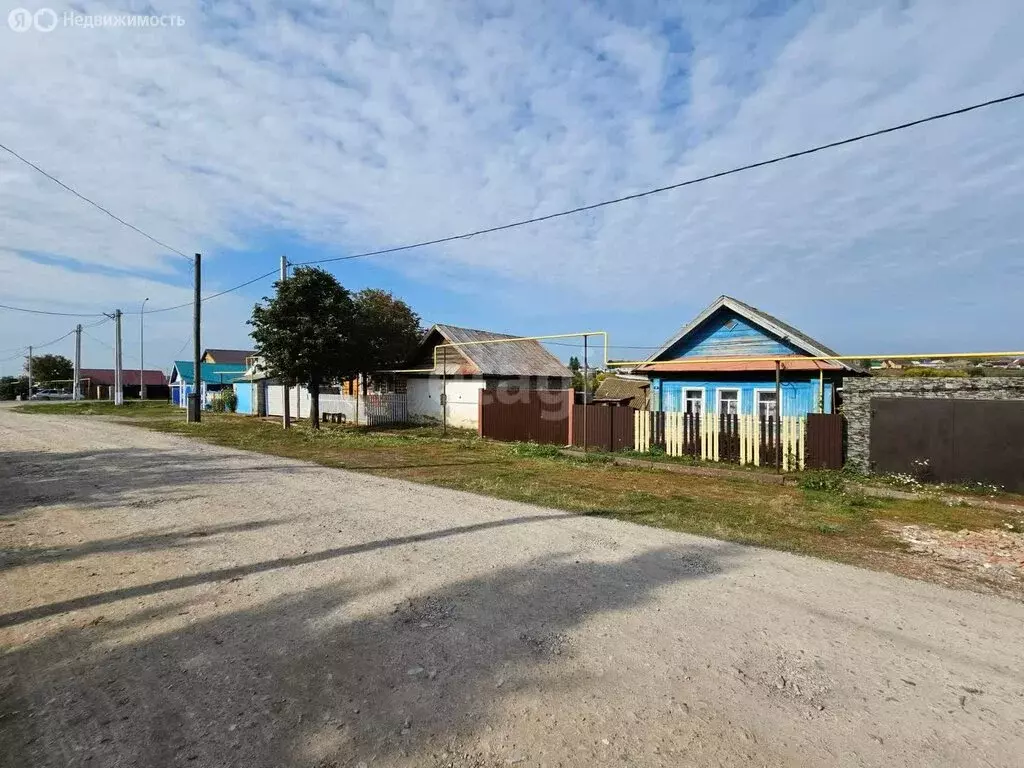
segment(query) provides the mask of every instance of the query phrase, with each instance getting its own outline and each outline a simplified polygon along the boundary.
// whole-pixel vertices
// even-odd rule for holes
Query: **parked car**
[[[54,389],[40,389],[30,396],[29,400],[54,400],[71,399],[72,397],[70,393]]]

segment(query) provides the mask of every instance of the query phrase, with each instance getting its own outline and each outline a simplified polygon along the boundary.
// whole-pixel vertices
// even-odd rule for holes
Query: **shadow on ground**
[[[267,464],[262,456],[260,464],[248,463],[248,457],[241,456],[237,466],[233,466],[220,454],[207,454],[184,450],[165,450],[109,449],[73,452],[17,451],[0,452],[0,518],[33,508],[64,504],[93,509],[120,506],[143,508],[193,499],[186,491],[191,485],[216,483],[237,484],[253,481],[256,477],[322,471],[318,468],[299,465]]]
[[[71,628],[7,653],[2,659],[0,750],[13,765],[90,765],[287,766],[448,765],[447,750],[474,751],[473,760],[455,765],[502,765],[512,758],[503,745],[480,747],[479,739],[489,725],[499,732],[517,719],[541,714],[572,719],[571,711],[522,713],[511,702],[531,690],[563,695],[591,674],[582,662],[582,625],[602,613],[640,607],[659,589],[720,573],[734,547],[710,545],[649,551],[620,562],[582,562],[554,556],[453,583],[429,595],[412,595],[398,604],[356,614],[349,606],[352,599],[368,600],[391,582],[335,584],[281,597],[254,608],[209,617],[170,631],[160,628],[161,615],[182,605],[178,602],[133,609],[121,620]],[[555,751],[563,747],[556,739],[546,746]]]
[[[31,564],[65,562],[97,554],[120,553],[126,554],[138,552],[186,548],[203,544],[211,537],[259,530],[289,522],[292,518],[285,517],[269,520],[257,520],[240,523],[198,526],[185,531],[167,526],[141,533],[137,535],[95,540],[69,546],[47,547],[11,547],[0,549],[0,571]]]

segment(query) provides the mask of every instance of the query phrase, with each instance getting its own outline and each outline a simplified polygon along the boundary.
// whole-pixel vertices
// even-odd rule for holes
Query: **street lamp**
[[[146,387],[144,379],[144,311],[145,305],[149,298],[144,299],[140,312],[140,400],[146,400]]]

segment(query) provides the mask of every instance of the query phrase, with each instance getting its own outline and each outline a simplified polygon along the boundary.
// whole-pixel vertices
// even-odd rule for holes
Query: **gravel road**
[[[23,414],[0,408],[0,763],[6,766],[456,766],[1019,766],[1024,752],[1024,604],[801,557],[215,447],[102,421]]]

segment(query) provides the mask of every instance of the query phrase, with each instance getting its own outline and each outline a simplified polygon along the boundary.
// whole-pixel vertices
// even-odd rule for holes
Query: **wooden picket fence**
[[[781,467],[783,471],[803,470],[805,465],[807,425],[803,416],[783,417],[779,420],[748,415],[744,416],[711,414],[705,417],[695,414],[636,411],[634,415],[634,451],[649,452],[653,446],[661,446],[669,456],[689,456],[707,461],[727,461],[745,464],[775,466],[777,451],[781,450]]]

